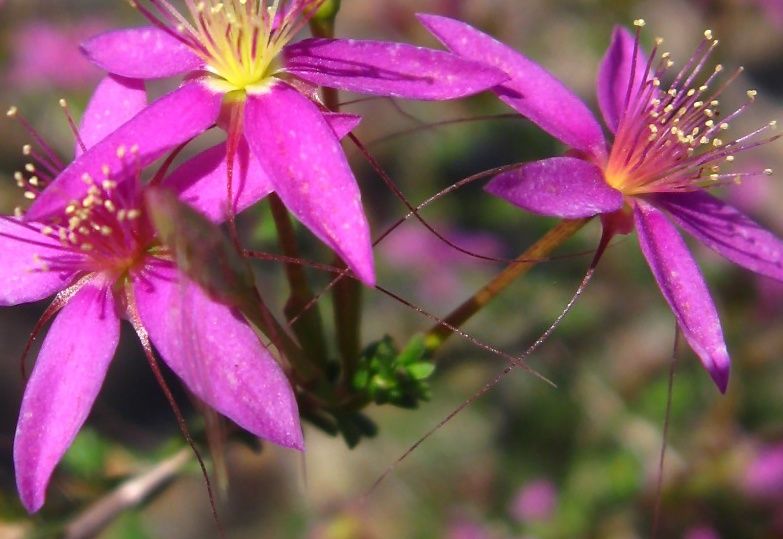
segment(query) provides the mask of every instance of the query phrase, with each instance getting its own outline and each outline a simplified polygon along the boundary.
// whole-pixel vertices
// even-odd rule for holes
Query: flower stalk
[[[495,277],[466,300],[441,322],[430,329],[425,335],[424,339],[427,350],[430,355],[434,354],[454,332],[454,328],[459,328],[489,303],[493,299],[520,277],[524,275],[568,240],[588,223],[592,218],[582,218],[570,220],[562,220],[553,228],[526,250]]]
[[[361,351],[361,335],[360,331],[362,292],[361,283],[353,279],[342,279],[335,285],[333,293],[334,303],[333,311],[335,320],[337,343],[342,362],[342,379],[344,383],[349,384],[356,369],[356,363]],[[314,37],[332,39],[335,34],[335,20],[340,8],[340,0],[327,0],[322,3],[317,12],[310,20],[310,30]],[[322,91],[323,104],[330,112],[339,112],[339,97],[337,89],[324,87]],[[340,267],[346,267],[341,258],[335,257],[335,264]]]
[[[313,363],[322,366],[326,360],[323,352],[327,349],[320,312],[317,306],[304,310],[313,301],[313,294],[303,266],[295,263],[285,263],[285,270],[290,289],[290,296],[285,306],[284,311],[289,322],[296,316],[301,314],[293,324],[292,328],[298,339],[305,353]],[[289,214],[283,203],[275,193],[269,197],[271,211],[277,230],[279,244],[285,256],[292,260],[300,258],[300,252],[297,244],[294,227]]]

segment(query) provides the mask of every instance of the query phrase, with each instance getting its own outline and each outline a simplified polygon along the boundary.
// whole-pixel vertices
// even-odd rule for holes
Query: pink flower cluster
[[[708,190],[737,177],[721,169],[737,154],[763,143],[767,127],[732,140],[724,135],[730,124],[754,99],[727,116],[717,114],[721,69],[704,71],[715,42],[709,31],[686,66],[666,86],[663,80],[672,65],[667,55],[645,54],[636,35],[618,26],[598,72],[598,100],[611,142],[584,103],[538,64],[467,24],[444,17],[420,14],[420,20],[451,52],[389,42],[315,38],[295,40],[320,5],[320,0],[186,0],[182,11],[167,0],[137,0],[132,3],[150,24],[98,35],[82,44],[83,55],[106,73],[95,92],[79,128],[76,155],[66,164],[41,142],[25,149],[31,163],[16,178],[33,204],[23,214],[0,218],[0,267],[3,273],[0,304],[15,305],[57,295],[45,317],[54,317],[23,397],[14,450],[18,487],[27,510],[40,510],[52,472],[86,420],[118,343],[120,320],[129,320],[146,349],[152,344],[167,364],[200,399],[253,434],[285,447],[304,448],[295,394],[285,370],[239,312],[198,287],[161,244],[147,207],[150,186],[141,178],[156,161],[213,128],[224,134],[224,140],[155,180],[217,224],[273,193],[308,230],[341,257],[359,281],[372,286],[376,280],[369,226],[356,180],[340,143],[361,118],[328,110],[317,93],[323,87],[372,95],[421,100],[448,100],[492,90],[502,101],[571,148],[567,155],[524,164],[491,180],[486,190],[530,212],[567,219],[602,216],[606,239],[636,230],[643,254],[684,335],[721,391],[727,390],[729,358],[716,310],[703,278],[675,225],[733,262],[762,275],[783,281],[783,242]],[[543,482],[521,494],[513,509],[520,519],[546,518],[554,509],[555,492]],[[145,87],[147,80],[176,79],[176,89],[149,104]]]

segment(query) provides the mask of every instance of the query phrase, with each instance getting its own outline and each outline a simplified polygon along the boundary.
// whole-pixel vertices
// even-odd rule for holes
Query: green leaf
[[[415,380],[424,380],[430,377],[434,372],[436,368],[435,363],[422,361],[420,362],[412,363],[406,366],[407,373]]]
[[[410,339],[398,356],[398,361],[403,364],[406,365],[419,362],[426,357],[427,349],[425,339],[423,334],[417,334]]]

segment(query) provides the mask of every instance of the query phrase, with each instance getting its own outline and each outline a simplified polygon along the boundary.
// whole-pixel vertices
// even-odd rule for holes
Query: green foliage
[[[425,343],[422,336],[414,336],[402,351],[398,351],[392,337],[387,336],[368,346],[361,355],[356,373],[353,379],[353,388],[377,404],[390,404],[403,408],[416,409],[421,401],[430,400],[430,388],[428,380],[435,370],[435,365],[427,359]]]
[[[106,457],[111,448],[108,442],[91,429],[85,428],[78,435],[63,459],[63,464],[67,469],[78,477],[85,479],[100,477],[104,469]]]

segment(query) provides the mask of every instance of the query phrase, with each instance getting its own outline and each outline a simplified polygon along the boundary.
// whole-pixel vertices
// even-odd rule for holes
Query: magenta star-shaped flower
[[[666,52],[658,57],[657,50],[646,56],[633,33],[616,27],[598,75],[598,100],[605,122],[615,139],[608,145],[599,123],[583,103],[542,67],[491,37],[457,20],[422,14],[421,22],[456,54],[500,68],[511,78],[493,90],[505,103],[572,148],[568,155],[526,164],[493,178],[486,190],[526,210],[544,215],[573,219],[601,214],[607,236],[636,229],[644,256],[685,337],[721,391],[727,388],[730,362],[717,312],[701,273],[674,224],[723,256],[754,272],[783,281],[783,242],[733,207],[707,193],[709,188],[736,181],[741,174],[721,172],[722,166],[733,161],[735,155],[769,141],[757,137],[775,123],[732,141],[723,138],[730,124],[750,103],[725,117],[718,116],[719,97],[728,83],[717,84],[722,65],[700,78],[715,44],[709,31],[691,59],[666,88],[661,78],[673,64]],[[756,92],[748,91],[751,102]]]
[[[171,256],[156,243],[155,233],[145,209],[144,190],[134,148],[118,148],[114,155],[127,165],[115,174],[108,171],[80,177],[81,188],[70,187],[71,198],[63,209],[40,219],[0,216],[0,271],[4,280],[0,292],[0,306],[33,302],[57,294],[46,316],[57,315],[45,338],[24,394],[14,444],[14,456],[18,488],[25,507],[33,513],[42,507],[51,474],[86,419],[97,396],[119,340],[121,318],[131,320],[145,347],[151,342],[168,365],[200,399],[253,434],[283,446],[301,449],[303,444],[296,400],[286,375],[239,312],[214,300],[175,266]],[[95,143],[147,105],[143,88],[130,88],[127,82],[109,78],[102,83],[87,110],[79,136],[88,154]],[[167,179],[162,183],[218,222],[219,194],[226,186],[213,175],[186,181]],[[58,171],[53,159],[26,147],[33,162],[16,179],[27,188],[28,198],[38,198],[57,186],[41,189]],[[111,115],[104,106],[107,101],[119,100],[125,107],[111,109]]]
[[[506,75],[496,69],[449,53],[397,43],[335,39],[308,39],[291,43],[323,0],[211,0],[201,1],[185,0],[189,19],[166,0],[132,2],[153,26],[112,32],[98,36],[82,46],[88,58],[111,74],[132,79],[156,79],[185,74],[183,85],[154,103],[73,163],[29,210],[29,218],[38,219],[62,208],[85,173],[96,174],[103,166],[116,167],[115,148],[136,145],[143,166],[218,123],[228,131],[228,143],[205,158],[211,163],[223,153],[232,170],[236,158],[259,172],[234,189],[266,194],[273,189],[292,213],[340,256],[363,282],[373,284],[375,277],[368,223],[363,211],[358,187],[338,139],[355,127],[358,116],[330,114],[316,99],[318,86],[377,95],[430,100],[450,99],[477,93],[506,80]]]

